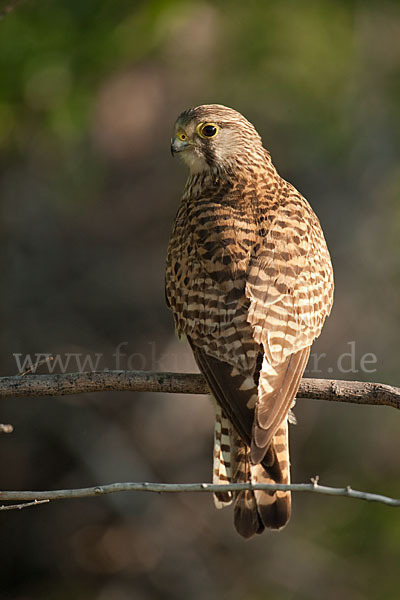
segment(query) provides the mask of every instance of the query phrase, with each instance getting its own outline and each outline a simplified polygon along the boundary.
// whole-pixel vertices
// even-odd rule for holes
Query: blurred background
[[[169,155],[169,140],[176,115],[190,106],[213,102],[234,106],[256,125],[281,175],[292,182],[308,199],[322,222],[336,271],[335,308],[313,350],[308,376],[377,381],[399,385],[400,183],[399,143],[400,121],[400,5],[398,1],[179,1],[25,0],[0,21],[0,153],[1,375],[16,374],[25,356],[50,352],[61,361],[51,367],[54,371],[88,369],[196,370],[189,349],[175,339],[172,318],[164,303],[164,262],[169,233],[186,176],[184,167]],[[8,600],[249,599],[399,599],[400,512],[382,505],[318,495],[294,495],[292,521],[282,533],[269,532],[245,543],[234,531],[231,510],[215,511],[210,495],[121,494],[100,498],[60,502],[1,514],[0,598]],[[208,397],[154,394],[106,393],[64,398],[13,399],[2,402],[0,421],[14,424],[14,433],[1,435],[0,489],[53,489],[127,481],[194,482],[211,480],[213,411]],[[317,474],[325,485],[344,486],[400,497],[399,416],[393,409],[299,399],[296,411],[299,424],[291,429],[292,479],[300,483]]]

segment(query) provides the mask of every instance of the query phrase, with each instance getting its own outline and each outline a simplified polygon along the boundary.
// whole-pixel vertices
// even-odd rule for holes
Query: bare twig
[[[29,507],[36,506],[42,504],[48,503],[51,501],[48,499],[45,499],[41,500],[35,500],[31,502],[22,503],[10,505],[1,505],[0,507],[0,511],[15,510],[20,510]]]
[[[202,394],[210,393],[202,374],[163,373],[132,371],[101,371],[95,372],[43,375],[28,375],[22,378],[18,376],[0,378],[0,397],[44,396],[111,391],[127,391]],[[314,477],[310,483],[294,484],[240,484],[218,485],[204,483],[182,484],[173,484],[124,482],[86,488],[43,491],[0,491],[0,501],[8,502],[15,501],[24,503],[1,507],[1,511],[30,506],[38,502],[61,499],[82,498],[120,492],[153,492],[162,493],[235,491],[248,489],[311,492],[329,495],[342,496],[383,503],[390,506],[400,506],[400,500],[377,494],[354,490],[349,486],[342,488],[334,488],[320,485],[318,477]],[[392,386],[376,383],[311,379],[303,379],[300,386],[298,396],[304,398],[313,398],[343,402],[366,404],[385,405],[400,408],[400,389]]]
[[[171,373],[138,371],[97,371],[91,372],[58,374],[28,375],[22,378],[18,376],[0,377],[0,398],[13,397],[58,396],[94,392],[117,391],[158,392],[194,394],[208,394],[209,390],[202,374]],[[400,409],[400,389],[392,386],[379,383],[372,383],[352,381],[316,379],[302,379],[297,397],[372,405],[385,405]]]
[[[21,3],[24,0],[13,0],[3,8],[0,12],[0,21],[4,19],[5,17],[15,9],[17,5]]]
[[[46,491],[0,491],[0,501],[43,501],[91,497],[120,492],[144,492],[167,493],[236,491],[243,490],[276,490],[298,492],[312,492],[326,495],[341,496],[382,503],[391,506],[400,507],[400,500],[382,495],[354,490],[349,486],[338,488],[323,486],[318,483],[318,477],[314,477],[310,483],[290,484],[264,484],[258,483],[228,484],[195,483],[175,484],[140,482],[124,482],[85,488],[69,489]]]
[[[35,364],[33,364],[23,371],[18,373],[17,375],[21,377],[31,373],[36,373],[36,372],[40,365],[46,364],[50,362],[54,359],[53,355],[50,354],[41,360],[37,360]]]

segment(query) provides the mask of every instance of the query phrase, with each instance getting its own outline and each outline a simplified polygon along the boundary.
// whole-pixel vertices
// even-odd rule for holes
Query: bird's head
[[[178,118],[175,124],[173,137],[171,141],[171,151],[174,156],[178,152],[193,174],[208,171],[230,169],[237,167],[256,164],[266,157],[266,152],[263,147],[261,139],[254,126],[238,112],[222,105],[214,104],[200,106],[186,110]]]

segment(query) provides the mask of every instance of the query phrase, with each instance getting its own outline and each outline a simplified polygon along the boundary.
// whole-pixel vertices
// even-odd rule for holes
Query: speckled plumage
[[[287,433],[287,417],[307,362],[311,344],[318,335],[331,308],[333,296],[333,278],[330,258],[319,222],[308,203],[294,187],[279,176],[254,127],[240,113],[220,105],[205,105],[183,112],[176,122],[173,149],[181,155],[190,171],[169,243],[166,270],[166,297],[173,314],[178,335],[186,335],[198,365],[208,382],[217,403],[213,481],[259,481],[285,483],[290,480]],[[286,492],[252,492],[218,494],[215,499],[218,508],[234,501],[235,527],[244,538],[260,532],[266,527],[281,528],[290,517],[290,494]],[[208,140],[198,134],[198,123],[211,123],[218,129],[217,134]]]

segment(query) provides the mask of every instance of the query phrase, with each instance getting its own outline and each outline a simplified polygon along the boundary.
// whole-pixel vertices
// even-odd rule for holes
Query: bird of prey
[[[179,154],[190,170],[170,238],[166,263],[166,299],[173,313],[177,333],[187,338],[199,368],[205,378],[216,401],[216,413],[213,476],[213,483],[245,482],[290,483],[287,419],[309,357],[311,343],[320,333],[326,316],[330,313],[333,297],[333,275],[330,257],[319,221],[308,203],[292,185],[279,176],[254,126],[238,112],[222,105],[210,104],[188,109],[176,120],[171,147],[172,155]],[[280,529],[288,522],[291,510],[290,491],[245,491],[214,494],[215,505],[221,508],[233,502],[235,528],[245,539],[261,532],[266,528]]]

